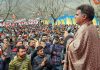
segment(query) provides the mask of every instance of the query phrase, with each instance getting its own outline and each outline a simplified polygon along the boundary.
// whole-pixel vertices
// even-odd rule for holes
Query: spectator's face
[[[44,49],[46,45],[45,42],[40,42],[40,44],[38,45],[43,46]]]
[[[83,14],[82,15],[81,10],[77,10],[75,15],[75,19],[77,24],[82,25],[82,24],[86,18],[85,14]]]
[[[19,53],[18,51],[17,55],[18,53],[18,57],[24,58],[26,55],[26,49],[19,49]]]
[[[42,49],[38,51],[37,54],[41,56],[44,56],[44,50]]]
[[[4,39],[3,42],[6,43],[8,42],[7,39]]]
[[[44,42],[47,41],[47,36],[43,36],[42,39]]]
[[[35,48],[35,42],[36,41],[32,40],[31,39],[30,46],[34,46]]]
[[[22,46],[23,44],[21,41],[19,42],[17,42],[16,46]]]
[[[4,46],[5,48],[8,47],[9,43],[6,38],[5,40],[4,38],[3,43],[4,41]]]

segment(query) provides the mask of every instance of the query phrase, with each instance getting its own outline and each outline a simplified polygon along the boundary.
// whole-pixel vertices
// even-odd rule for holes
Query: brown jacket
[[[70,44],[68,47],[67,55],[68,61],[67,67],[69,67],[66,69],[71,70],[100,70],[100,45],[99,38],[97,30],[95,26],[91,24],[90,25],[86,24],[83,24],[79,29],[75,35],[74,39]]]

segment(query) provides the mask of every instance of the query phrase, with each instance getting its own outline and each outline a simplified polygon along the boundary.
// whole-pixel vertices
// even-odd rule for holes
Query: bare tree
[[[64,10],[66,2],[66,0],[58,0],[60,1],[56,0],[41,0],[41,2],[37,3],[37,7],[36,5],[38,15],[45,19],[51,17],[53,18],[55,24],[57,18],[63,14],[64,14]]]
[[[19,0],[2,0],[0,6],[1,10],[0,11],[0,15],[3,19],[2,23],[3,22],[9,17],[10,14],[11,16],[12,12],[17,5]]]

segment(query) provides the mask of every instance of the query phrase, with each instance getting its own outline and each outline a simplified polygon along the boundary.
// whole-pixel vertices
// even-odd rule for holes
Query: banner
[[[62,17],[58,18],[55,24],[56,25],[61,25],[59,24],[68,25],[77,25],[75,19],[75,17],[73,16],[64,16],[66,17]],[[100,24],[99,20],[95,17],[94,17],[93,21],[92,21],[94,25],[100,25]],[[42,23],[47,24],[52,23],[53,24],[55,22],[48,20],[44,20],[44,22]]]

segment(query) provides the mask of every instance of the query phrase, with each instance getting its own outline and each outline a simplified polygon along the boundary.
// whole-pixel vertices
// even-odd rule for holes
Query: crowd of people
[[[91,7],[87,5],[83,5],[77,8],[77,10],[76,17],[75,17],[78,23],[80,23],[81,26],[80,27],[77,25],[58,25],[60,26],[54,25],[47,25],[39,23],[40,24],[28,25],[18,25],[14,27],[13,26],[9,27],[4,27],[5,29],[2,33],[1,37],[0,38],[0,70],[100,70],[100,64],[99,66],[97,63],[93,63],[93,61],[95,61],[100,60],[97,58],[100,50],[96,47],[98,46],[98,47],[100,46],[98,42],[99,37],[97,37],[97,31],[92,29],[97,29],[93,26],[92,22],[90,22],[93,18],[92,19],[89,15],[88,17],[86,10],[85,12],[84,11],[84,10],[88,9],[83,7],[88,7],[91,12],[92,12],[90,8],[92,8]],[[92,69],[91,69],[93,66],[92,67],[91,63],[96,64],[97,64],[96,67],[94,64],[94,68]],[[82,11],[82,16],[80,16],[80,11],[81,13]],[[93,39],[96,43],[94,45]],[[91,57],[96,56],[93,58]],[[95,51],[92,50],[94,49]],[[91,13],[90,14],[91,16]],[[82,24],[83,23],[85,24]],[[94,32],[96,33],[93,33]]]
[[[69,27],[68,25],[60,25],[60,26],[55,26],[54,28],[53,26],[49,25],[42,24],[41,26],[40,24],[36,24],[36,25],[34,24],[34,25],[21,25],[21,26],[20,25],[15,27],[5,27],[6,30],[5,30],[2,32],[3,34],[2,34],[0,39],[2,40],[0,41],[0,46],[2,46],[0,48],[1,49],[1,64],[0,64],[0,67],[1,69],[0,70],[8,70],[9,68],[10,70],[14,70],[15,69],[15,67],[13,67],[15,65],[17,66],[17,70],[22,70],[20,68],[21,65],[28,64],[26,65],[26,68],[31,68],[32,66],[33,70],[42,70],[46,68],[48,68],[49,70],[52,70],[52,69],[55,70],[56,68],[60,70],[62,70],[63,67],[64,54],[66,53],[64,51],[65,51],[65,46],[64,46],[64,31],[68,31],[73,36],[76,31],[76,30],[79,27],[75,25],[70,25]],[[26,60],[23,62],[24,59],[23,58],[25,58]],[[21,60],[20,57],[23,59],[22,61]],[[27,59],[30,59],[31,61],[29,61]],[[21,56],[18,58],[17,56]],[[25,58],[25,57],[28,57],[28,58]],[[21,64],[21,62],[23,63]],[[29,65],[28,67],[27,65]],[[31,69],[28,69],[31,70]],[[26,47],[24,48],[24,47]],[[27,49],[25,50],[25,49]],[[26,62],[24,63],[24,62]],[[16,64],[17,63],[17,65]],[[51,69],[51,68],[53,68]],[[20,60],[20,61],[19,60]],[[28,62],[27,62],[28,61]],[[19,64],[18,64],[19,63]],[[17,65],[18,65],[18,66]],[[23,66],[22,66],[23,67]]]

